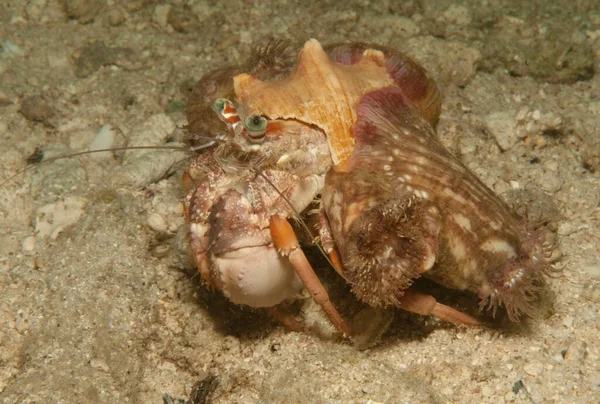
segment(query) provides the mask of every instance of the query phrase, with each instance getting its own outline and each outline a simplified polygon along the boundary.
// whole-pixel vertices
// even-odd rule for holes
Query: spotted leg
[[[407,311],[423,315],[433,315],[444,321],[451,322],[458,325],[477,326],[482,326],[483,324],[480,320],[450,307],[437,302],[434,297],[425,293],[419,291],[411,287],[404,291],[404,295],[399,300],[399,307]]]
[[[338,331],[346,335],[352,335],[352,328],[346,323],[330,301],[327,293],[308,261],[301,248],[292,227],[286,219],[277,215],[273,215],[270,221],[270,227],[272,239],[275,246],[282,254],[288,257],[296,272],[315,301],[320,305]]]

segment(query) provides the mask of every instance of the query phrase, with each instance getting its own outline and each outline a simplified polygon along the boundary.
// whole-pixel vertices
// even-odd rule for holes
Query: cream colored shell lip
[[[236,98],[248,115],[262,115],[274,119],[293,119],[316,126],[326,133],[333,161],[339,168],[343,168],[354,148],[353,125],[356,120],[355,107],[362,95],[374,90],[395,85],[387,70],[385,55],[380,50],[364,49],[362,57],[356,64],[346,65],[332,61],[318,41],[312,39],[306,42],[299,55],[295,70],[285,80],[265,82],[245,73],[234,76],[234,89]]]

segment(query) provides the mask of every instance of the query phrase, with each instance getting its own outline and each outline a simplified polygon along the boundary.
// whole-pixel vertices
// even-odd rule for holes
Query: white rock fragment
[[[488,131],[494,138],[496,142],[502,151],[510,150],[518,140],[518,137],[515,128],[515,120],[513,111],[501,111],[492,113],[486,116],[485,121]]]
[[[150,213],[152,214],[148,215],[147,222],[148,226],[153,230],[160,233],[166,233],[168,229],[167,225],[163,217],[157,213]]]
[[[28,252],[30,252],[34,250],[35,248],[35,237],[33,236],[29,236],[25,238],[22,243],[22,250]]]
[[[76,223],[83,214],[87,203],[86,198],[69,196],[60,201],[43,206],[37,210],[36,214],[35,227],[36,233],[38,237],[56,239],[57,235],[68,226]]]
[[[110,124],[104,124],[95,136],[88,148],[89,151],[104,149],[108,149],[114,147],[116,140],[116,131],[112,128]],[[91,158],[104,158],[111,157],[111,152],[107,151],[105,152],[91,153]]]

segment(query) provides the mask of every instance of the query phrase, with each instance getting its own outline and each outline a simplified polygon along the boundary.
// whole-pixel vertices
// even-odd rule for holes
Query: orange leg
[[[352,330],[332,304],[326,291],[311,266],[300,247],[298,240],[289,222],[284,218],[277,215],[273,215],[270,221],[270,227],[272,239],[275,246],[280,252],[288,257],[298,275],[313,298],[323,309],[337,330],[347,335],[352,335]]]
[[[458,325],[479,326],[484,325],[481,321],[473,317],[463,313],[448,306],[438,303],[434,297],[425,293],[418,291],[412,287],[404,291],[404,296],[400,299],[400,303],[399,307],[408,311],[423,315],[433,315],[445,321],[451,322]]]
[[[343,277],[343,266],[341,258],[337,249],[337,248],[334,247],[328,254],[328,255],[333,266],[336,272]]]

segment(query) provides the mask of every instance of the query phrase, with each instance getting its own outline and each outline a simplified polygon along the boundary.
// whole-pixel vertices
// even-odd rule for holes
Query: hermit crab
[[[480,320],[437,302],[433,297],[412,287],[413,281],[422,276],[449,288],[473,292],[481,298],[481,306],[505,307],[511,320],[536,315],[535,297],[550,267],[546,259],[550,250],[541,227],[531,225],[509,207],[439,143],[434,130],[440,114],[441,95],[434,81],[422,67],[400,52],[385,47],[360,43],[321,45],[316,39],[307,41],[295,59],[281,42],[260,50],[246,64],[210,72],[196,84],[186,108],[192,141],[208,149],[195,160],[183,177],[188,193],[184,203],[194,260],[204,281],[223,292],[233,303],[269,308],[272,314],[294,330],[303,327],[276,308],[279,303],[296,296],[304,285],[340,332],[352,335],[352,330],[333,305],[305,256],[288,220],[303,211],[320,196],[320,240],[336,271],[349,283],[354,293],[370,306],[395,306],[421,314],[431,314],[458,324],[479,325]]]

